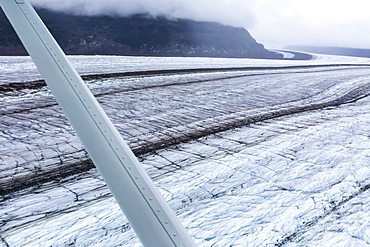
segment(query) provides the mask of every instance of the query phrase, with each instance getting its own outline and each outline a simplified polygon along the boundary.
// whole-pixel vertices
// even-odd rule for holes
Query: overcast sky
[[[36,6],[41,6],[59,10],[64,10],[93,15],[102,14],[112,14],[127,15],[137,13],[149,13],[155,16],[160,15],[176,18],[188,18],[201,21],[216,21],[224,24],[246,28],[258,42],[262,43],[269,48],[282,48],[287,45],[340,46],[358,48],[370,48],[370,0],[240,0],[29,0]]]

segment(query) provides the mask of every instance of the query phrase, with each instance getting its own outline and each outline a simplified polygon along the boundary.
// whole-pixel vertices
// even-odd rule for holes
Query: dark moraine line
[[[172,86],[184,85],[207,82],[209,81],[225,79],[231,79],[235,78],[257,76],[270,75],[271,73],[264,73],[259,70],[259,72],[254,74],[240,75],[226,75],[222,77],[197,80],[185,82],[172,82],[156,85],[135,86],[124,88],[116,89],[112,91],[93,94],[97,97],[119,93],[135,91],[156,88],[162,88]],[[202,72],[183,72],[188,70],[184,70],[169,70],[134,72],[116,73],[108,74],[88,75],[82,76],[83,79],[88,81],[95,80],[100,80],[110,78],[117,78],[122,77],[150,75],[151,72],[155,75],[188,74],[205,73],[206,69],[202,70]],[[24,89],[31,89],[36,90],[46,86],[46,83],[42,80],[22,83],[12,83],[0,85],[0,92],[9,93],[13,95],[17,95],[18,91]],[[332,69],[323,71],[323,72],[347,69],[351,68],[369,67],[370,65],[348,65],[338,64],[334,66],[303,66],[281,67],[275,70],[280,71],[272,73],[276,75],[278,74],[309,73],[306,70],[293,72],[289,71],[289,73],[283,70],[289,69],[304,68],[308,69],[315,68],[328,67]],[[8,115],[27,112],[36,109],[51,107],[57,105],[56,101],[52,101],[48,101],[23,108],[17,109],[12,108],[10,111],[6,109],[0,109],[0,115]],[[235,68],[235,71],[254,71],[254,68],[249,68],[239,69]],[[233,71],[233,69],[227,69],[225,68],[220,71],[227,72]],[[263,70],[271,70],[271,67],[263,67]],[[214,72],[219,72],[219,69],[210,69]],[[172,71],[184,71],[177,73]]]
[[[260,70],[258,71],[269,70],[301,69],[323,68],[330,67],[370,67],[370,64],[326,64],[322,65],[309,65],[291,66],[269,67],[244,67],[222,68],[206,68],[184,69],[160,70],[138,71],[129,72],[111,73],[100,74],[82,75],[82,79],[87,81],[120,77],[139,76],[159,75],[176,74],[197,73],[220,72],[247,71],[253,71]],[[46,86],[45,80],[35,80],[37,81],[23,82],[12,83],[4,84],[0,85],[0,92],[4,92],[2,93],[17,91],[27,89],[40,89]]]
[[[157,134],[162,137],[152,142],[140,143],[132,143],[132,149],[136,156],[139,156],[157,151],[158,150],[194,140],[203,137],[225,131],[276,118],[289,115],[336,106],[343,104],[350,103],[370,95],[370,83],[355,88],[333,100],[329,100],[325,102],[305,104],[300,105],[298,100],[296,106],[287,107],[271,110],[267,112],[250,114],[243,112],[222,116],[222,119],[217,118],[210,118],[196,123],[197,128],[194,128],[194,122],[180,132],[175,132],[170,136]],[[4,196],[14,192],[39,185],[48,182],[60,180],[69,176],[87,171],[95,167],[90,159],[80,160],[81,161],[54,165],[41,170],[37,172],[31,172],[24,174],[17,174],[10,178],[0,179],[0,195]]]

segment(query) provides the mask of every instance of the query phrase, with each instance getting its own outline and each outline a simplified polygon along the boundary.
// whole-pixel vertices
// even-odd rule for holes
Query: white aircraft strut
[[[196,246],[186,231],[172,210],[163,198],[151,180],[93,95],[88,89],[59,46],[47,29],[31,5],[27,0],[0,0],[1,6],[21,40],[73,127],[100,173],[144,246],[156,246],[160,247],[173,246]]]

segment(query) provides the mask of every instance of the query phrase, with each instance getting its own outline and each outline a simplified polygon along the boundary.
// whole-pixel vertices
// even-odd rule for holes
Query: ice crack
[[[334,214],[340,207],[347,203],[351,200],[360,195],[366,191],[370,189],[370,184],[367,184],[359,189],[358,192],[355,193],[348,197],[344,197],[342,201],[336,203],[333,201],[330,202],[330,208],[326,210],[324,214],[317,216],[313,218],[309,221],[303,222],[302,225],[298,226],[295,232],[291,234],[286,236],[282,239],[277,241],[278,242],[274,245],[280,247],[284,246],[289,243],[293,242],[298,238],[310,230],[314,227],[321,221],[323,220],[330,215]]]

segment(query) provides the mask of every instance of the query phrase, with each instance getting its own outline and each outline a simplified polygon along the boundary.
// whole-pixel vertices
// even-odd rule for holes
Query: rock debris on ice
[[[370,102],[368,97],[357,96],[356,100],[342,105],[281,116],[220,132],[140,156],[141,162],[191,235],[199,246],[370,246],[369,224],[370,220],[369,196],[370,180]],[[155,137],[154,133],[165,133],[166,129],[187,131],[194,122],[225,119],[221,116],[234,114],[235,118],[241,118],[240,112],[258,109],[271,109],[278,104],[298,104],[338,98],[348,93],[362,95],[352,91],[361,87],[364,93],[370,77],[366,68],[344,68],[340,70],[323,69],[306,71],[287,71],[282,75],[268,71],[260,75],[248,76],[242,73],[232,79],[227,79],[211,73],[209,82],[187,84],[202,76],[189,75],[193,79],[184,79],[185,85],[149,90],[135,90],[136,94],[132,92],[108,94],[99,98],[122,134],[133,145]],[[0,246],[142,246],[97,172],[93,169],[82,173],[3,196],[0,209]],[[30,109],[26,106],[16,106],[6,100],[8,109],[3,111],[0,138],[0,146],[4,177],[47,167],[54,164],[87,158],[79,142],[56,106]],[[181,122],[171,117],[171,113],[178,114]],[[111,90],[113,86],[108,89],[96,87],[100,92]],[[144,102],[140,106],[135,99],[140,99]],[[275,97],[277,88],[281,94]],[[22,107],[25,112],[17,112]],[[216,96],[210,99],[213,92]]]

